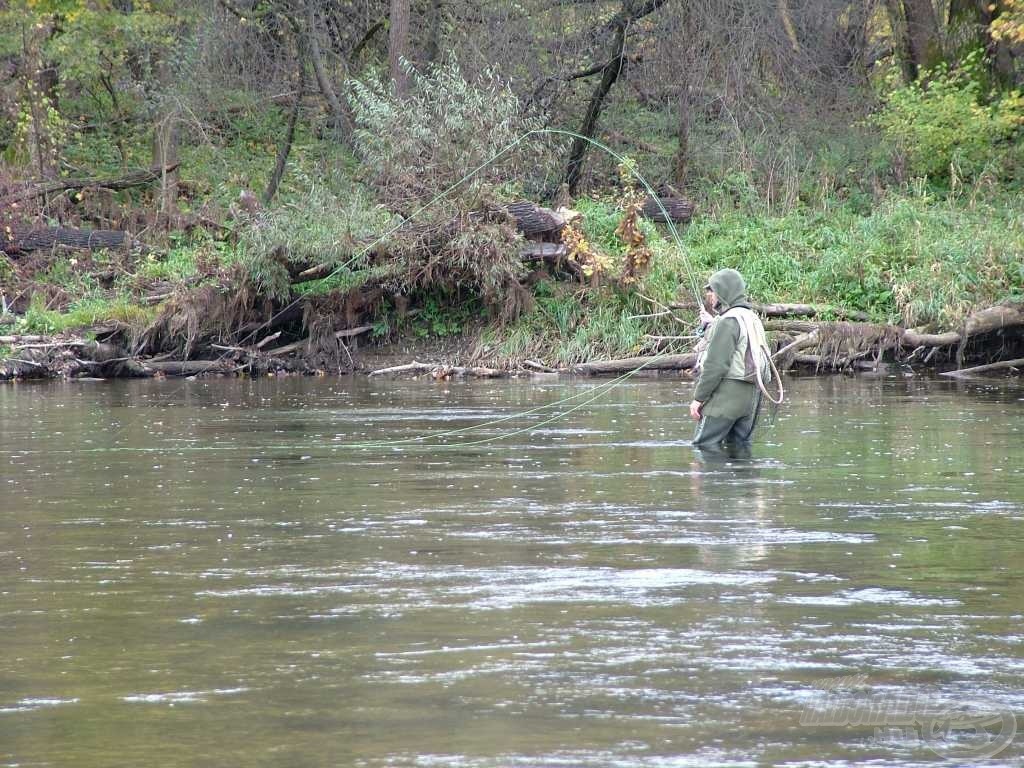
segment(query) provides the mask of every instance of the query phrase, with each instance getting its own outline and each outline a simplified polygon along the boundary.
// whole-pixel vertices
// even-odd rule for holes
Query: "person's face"
[[[709,287],[705,289],[705,298],[706,302],[709,307],[714,308],[718,301],[717,295],[714,290]]]

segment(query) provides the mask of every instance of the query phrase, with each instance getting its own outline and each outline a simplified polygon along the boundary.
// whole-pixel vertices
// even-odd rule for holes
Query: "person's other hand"
[[[703,403],[693,400],[690,405],[690,413],[691,417],[695,420],[700,420],[701,416],[701,410]]]

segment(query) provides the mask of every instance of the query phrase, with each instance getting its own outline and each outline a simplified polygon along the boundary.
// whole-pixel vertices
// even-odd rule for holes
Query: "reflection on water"
[[[300,380],[84,383],[0,387],[0,765],[81,765],[617,766],[930,764],[939,758],[928,743],[863,724],[806,724],[830,679],[852,675],[868,697],[921,697],[943,709],[980,699],[997,711],[1024,713],[1022,517],[1024,513],[1024,390],[1012,385],[835,378],[792,381],[790,402],[761,432],[751,457],[707,456],[689,448],[688,385],[667,379],[629,383],[560,421],[492,443],[443,448],[404,444],[354,450],[352,442],[401,439],[492,420],[590,390],[601,383],[463,383]],[[451,438],[465,443],[547,420],[544,412]],[[1024,753],[1022,734],[988,764],[1015,764]]]

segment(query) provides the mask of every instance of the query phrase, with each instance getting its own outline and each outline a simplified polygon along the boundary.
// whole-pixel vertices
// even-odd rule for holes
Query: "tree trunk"
[[[268,206],[276,193],[283,175],[293,142],[295,130],[305,87],[305,67],[300,53],[298,57],[298,79],[295,98],[289,117],[285,135],[279,148],[272,175],[264,192],[262,200],[264,206]]]
[[[632,23],[650,14],[665,4],[668,0],[623,0],[621,9],[605,27],[613,31],[613,39],[610,58],[600,69],[602,77],[591,98],[586,114],[578,132],[583,138],[575,138],[571,146],[564,180],[571,194],[575,195],[582,177],[583,165],[590,143],[587,139],[592,139],[607,95],[625,69],[626,64],[625,51],[626,31]]]
[[[391,79],[393,80],[396,93],[399,97],[404,96],[408,89],[409,79],[405,67],[405,63],[408,59],[410,4],[409,0],[390,0],[389,56],[389,68]]]
[[[443,33],[444,5],[443,0],[430,0],[428,22],[429,28],[428,33],[429,35],[425,52],[425,61],[431,65],[439,60]]]
[[[625,20],[615,28],[612,58],[602,67],[602,77],[592,96],[584,119],[578,131],[584,137],[593,138],[605,99],[625,67],[624,51],[625,41]],[[584,161],[590,144],[585,138],[574,138],[570,153],[565,178],[570,194],[576,195],[582,175]]]
[[[177,210],[178,186],[179,182],[178,163],[180,136],[180,115],[176,105],[160,116],[154,128],[154,136],[152,156],[152,167],[162,169],[160,180],[160,217],[163,222],[170,222]]]
[[[341,133],[343,138],[347,138],[349,132],[350,120],[330,81],[323,59],[319,42],[318,26],[311,0],[306,0],[305,5],[306,37],[307,47],[313,66],[318,86],[328,104],[331,114],[331,127],[336,131]]]
[[[903,0],[903,4],[907,27],[907,36],[911,55],[918,72],[931,69],[942,61],[943,54],[937,16],[931,0]]]
[[[911,83],[917,80],[918,70],[910,49],[910,44],[908,38],[907,26],[900,0],[886,0],[886,7],[889,19],[894,52],[900,63],[905,83]]]
[[[981,47],[986,51],[992,76],[1001,87],[1012,85],[1014,72],[1013,52],[1006,43],[993,39],[990,32],[990,26],[999,14],[998,4],[989,5],[988,0],[950,0],[948,15],[948,26],[953,48],[949,53],[954,61],[959,61],[972,50]]]
[[[678,143],[674,163],[673,174],[674,184],[681,190],[685,187],[688,162],[691,113],[691,88],[685,76],[680,83],[678,101],[678,112],[677,131]]]
[[[866,82],[868,73],[867,55],[870,45],[872,17],[876,9],[874,0],[853,0],[837,21],[837,31],[841,42],[837,63],[842,68],[853,66]]]

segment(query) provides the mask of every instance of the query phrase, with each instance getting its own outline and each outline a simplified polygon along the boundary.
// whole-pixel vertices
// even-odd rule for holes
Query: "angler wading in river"
[[[763,395],[770,397],[763,386],[772,379],[773,372],[763,324],[747,302],[745,279],[734,269],[724,269],[713,274],[705,288],[709,302],[719,316],[711,318],[702,311],[702,320],[707,322],[706,340],[702,340],[698,360],[699,375],[690,409],[691,417],[699,421],[692,441],[695,448],[716,448],[724,444],[742,448],[749,446],[757,423]]]

